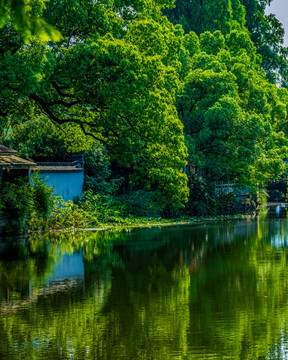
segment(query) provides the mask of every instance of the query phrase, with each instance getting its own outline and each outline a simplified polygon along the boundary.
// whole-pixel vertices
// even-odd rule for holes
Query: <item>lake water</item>
[[[225,223],[210,223],[194,226],[178,226],[167,228],[145,229],[128,232],[108,232],[61,235],[52,240],[37,237],[0,244],[0,359],[43,359],[47,360],[68,359],[150,359],[288,359],[288,220],[278,212],[277,217]]]

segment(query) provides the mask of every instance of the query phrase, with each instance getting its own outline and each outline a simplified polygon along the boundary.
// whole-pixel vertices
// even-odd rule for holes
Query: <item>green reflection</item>
[[[288,275],[287,254],[288,224],[286,219],[279,218],[270,220],[206,225],[194,227],[178,227],[114,233],[101,232],[89,234],[59,235],[52,240],[34,238],[22,245],[21,256],[0,262],[1,297],[0,304],[0,358],[7,359],[208,359],[271,359],[284,358],[288,347],[288,295]],[[65,263],[68,254],[81,264],[76,277],[68,272],[65,279],[55,280],[55,275],[60,272],[59,264]],[[7,293],[8,289],[16,294],[9,297]]]

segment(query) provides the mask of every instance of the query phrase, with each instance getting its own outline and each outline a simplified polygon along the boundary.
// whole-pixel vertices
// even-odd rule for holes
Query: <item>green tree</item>
[[[265,10],[272,0],[194,0],[190,1],[184,0],[176,0],[174,9],[166,9],[164,12],[173,24],[181,24],[186,32],[194,31],[198,35],[207,31],[213,32],[218,29],[224,34],[228,34],[232,29],[239,29],[247,32],[247,28],[251,34],[251,38],[262,58],[262,66],[270,82],[280,84],[287,87],[288,62],[287,61],[288,51],[284,44],[284,27],[274,14],[266,15]]]
[[[174,8],[163,10],[173,24],[181,24],[186,32],[194,31],[198,35],[207,31],[213,32],[219,29],[223,34],[227,34],[233,29],[238,29],[244,31],[248,29],[251,34],[251,39],[262,58],[262,66],[270,82],[280,84],[287,87],[288,62],[287,61],[288,51],[284,44],[284,27],[274,14],[266,15],[265,10],[272,0],[214,0],[210,1],[206,0],[194,0],[190,1],[184,0],[176,0]]]
[[[245,18],[245,9],[239,0],[194,0],[190,1],[184,0],[175,0],[175,8],[164,10],[165,15],[167,15],[170,21],[174,24],[181,24],[186,32],[194,31],[198,35],[206,31],[214,32],[216,30],[220,30],[225,34],[229,33],[234,28],[239,28],[244,30]]]
[[[265,9],[274,0],[243,0],[242,2],[246,9],[246,25],[251,34],[251,38],[255,45],[259,54],[262,56],[262,66],[270,82],[277,82],[286,87],[287,85],[288,64],[287,59],[288,53],[287,49],[284,45],[284,27],[274,14],[266,14]]]
[[[2,117],[23,116],[38,117],[40,113],[62,127],[68,123],[76,124],[85,135],[89,135],[106,146],[112,159],[116,161],[122,166],[133,169],[130,181],[146,183],[146,187],[156,189],[156,197],[163,206],[168,202],[173,202],[177,206],[187,198],[186,176],[182,171],[187,153],[184,143],[183,128],[174,105],[176,93],[179,89],[178,71],[180,67],[179,57],[181,52],[181,29],[172,25],[161,13],[161,9],[170,3],[137,1],[127,4],[123,1],[101,2],[73,0],[59,3],[52,1],[47,3],[43,15],[60,30],[64,38],[60,43],[51,42],[48,46],[35,40],[28,46],[23,46],[17,37],[15,31],[7,25],[1,31],[5,40],[1,45],[0,51],[4,55],[0,63],[0,83],[1,93],[0,108]]]
[[[61,127],[57,126],[49,119],[43,116],[39,116],[35,118],[28,119],[24,117],[10,117],[7,121],[3,121],[2,128],[2,132],[1,143],[18,151],[19,156],[28,157],[35,159],[43,158],[58,159],[64,159],[67,154],[75,152],[81,152],[90,150],[95,141],[91,138],[85,136],[81,131],[80,127],[76,124],[65,124]]]
[[[285,169],[283,161],[287,155],[287,139],[285,135],[287,119],[287,112],[284,104],[287,100],[287,91],[269,83],[263,72],[260,71],[260,60],[255,48],[247,33],[234,30],[225,37],[218,31],[212,33],[206,32],[200,35],[199,43],[191,53],[190,62],[190,69],[184,79],[184,90],[178,100],[178,113],[183,122],[190,162],[200,167],[205,167],[208,171],[207,178],[211,180],[235,180],[247,185],[263,184],[267,181],[278,178]]]

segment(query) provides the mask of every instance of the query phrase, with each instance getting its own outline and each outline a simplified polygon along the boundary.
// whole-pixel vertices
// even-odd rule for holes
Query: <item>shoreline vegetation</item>
[[[4,232],[2,227],[2,234],[13,235],[29,233],[79,231],[116,230],[146,227],[164,226],[188,224],[194,224],[205,221],[218,221],[240,219],[254,214],[258,211],[256,201],[252,198],[240,201],[233,193],[222,197],[217,197],[207,193],[206,187],[199,199],[192,201],[181,209],[175,210],[172,206],[161,208],[147,191],[136,191],[124,196],[117,195],[117,191],[110,194],[95,194],[90,190],[84,192],[82,199],[78,199],[74,202],[70,201],[64,202],[62,197],[55,196],[51,187],[47,187],[42,179],[35,175],[31,183],[24,180],[17,183],[2,182],[0,189],[0,218],[6,221]]]
[[[86,234],[88,240],[96,234],[102,234],[130,232],[134,230],[145,229],[159,229],[171,227],[204,225],[208,223],[215,223],[231,221],[254,219],[257,215],[257,213],[250,213],[252,214],[223,215],[204,217],[164,219],[154,218],[134,218],[122,219],[122,223],[100,224],[96,227],[88,227],[84,228],[78,227],[68,227],[44,229],[36,229],[32,230],[27,228],[25,232],[15,234],[15,233],[7,232],[1,233],[1,220],[0,223],[0,243],[9,239],[21,238],[36,239],[62,241],[64,239],[74,242],[79,240],[84,241],[83,234]],[[266,207],[263,213],[267,213]],[[69,239],[65,237],[69,235]]]
[[[46,230],[28,230],[28,234],[37,233],[42,232],[40,233],[73,232],[80,232],[85,231],[89,232],[111,230],[128,230],[139,228],[159,228],[172,226],[179,225],[195,225],[200,223],[211,222],[230,221],[250,218],[254,218],[256,216],[256,212],[252,214],[226,215],[221,215],[208,217],[180,218],[169,219],[149,218],[130,218],[122,219],[122,223],[107,224],[109,225],[102,224],[97,227],[77,228],[72,227],[70,228],[58,228]]]

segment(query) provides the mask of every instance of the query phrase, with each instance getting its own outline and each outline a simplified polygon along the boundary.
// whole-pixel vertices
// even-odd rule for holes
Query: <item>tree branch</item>
[[[60,87],[56,82],[57,81],[52,81],[51,83],[54,87],[57,92],[60,96],[65,97],[74,98],[74,95],[67,93],[62,92],[62,90],[70,88],[67,86]]]
[[[191,100],[191,105],[189,111],[187,112],[191,113],[193,109],[197,102],[198,102],[202,99],[200,98],[201,99],[196,99],[193,103]]]
[[[68,103],[62,100],[56,100],[52,101],[48,103],[45,104],[49,107],[56,105],[61,105],[65,107],[69,108],[75,105],[81,103],[77,100],[76,100],[72,102]]]
[[[104,140],[95,136],[93,133],[87,132],[85,128],[83,123],[79,123],[80,126],[82,131],[86,136],[90,136],[96,140],[102,143],[109,149],[109,144]]]
[[[30,94],[29,97],[37,103],[40,107],[52,121],[56,123],[61,125],[67,123],[75,123],[79,125],[84,134],[90,136],[106,145],[109,149],[109,144],[104,140],[87,131],[86,132],[85,125],[86,125],[90,127],[95,127],[98,125],[96,124],[92,124],[86,121],[83,121],[71,118],[65,119],[61,119],[56,116],[55,115],[49,108],[49,105],[42,99],[36,95],[34,94]]]
[[[140,133],[140,132],[136,130],[134,126],[128,118],[120,114],[119,113],[119,117],[123,120],[128,123],[128,124],[135,133],[141,138],[143,138],[147,139],[147,137]]]

